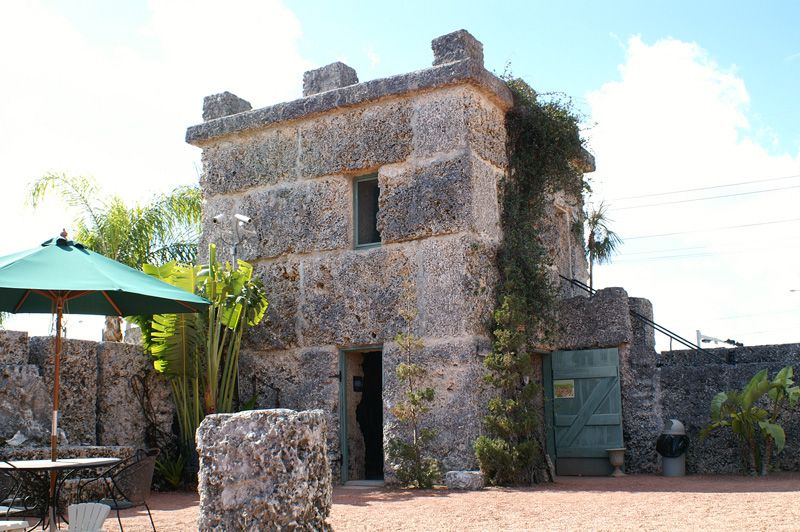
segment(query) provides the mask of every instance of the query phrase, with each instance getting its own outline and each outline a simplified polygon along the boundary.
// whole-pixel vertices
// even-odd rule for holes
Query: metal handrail
[[[706,350],[674,332],[633,310],[629,309],[632,316],[642,322],[675,341],[685,346],[702,354],[717,360],[722,360],[730,364],[735,364],[735,358],[732,351],[728,351],[727,357]],[[593,288],[578,280],[569,278],[559,274],[560,278],[585,291],[592,296],[597,292]]]

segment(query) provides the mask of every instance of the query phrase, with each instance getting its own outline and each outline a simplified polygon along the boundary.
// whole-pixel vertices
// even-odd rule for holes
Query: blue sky
[[[117,2],[73,0],[19,0],[0,3],[0,72],[0,176],[4,189],[0,207],[16,225],[0,244],[0,255],[28,247],[69,226],[72,214],[57,202],[35,212],[24,205],[26,183],[48,170],[95,176],[107,192],[143,202],[153,193],[198,180],[200,151],[182,142],[186,127],[200,121],[203,96],[228,89],[259,107],[300,97],[303,71],[338,60],[355,67],[362,81],[424,68],[432,64],[431,39],[462,27],[483,41],[487,68],[501,74],[507,65],[540,92],[560,91],[570,95],[585,118],[585,136],[597,160],[592,203],[604,201],[625,244],[613,262],[597,269],[596,286],[624,286],[630,294],[653,300],[657,321],[691,339],[696,331],[751,344],[796,342],[800,302],[800,261],[797,204],[800,188],[800,112],[795,92],[800,83],[800,39],[795,28],[800,12],[797,2],[633,2],[527,2],[421,1],[389,2],[270,0],[160,0]],[[72,322],[73,337],[97,338],[100,326],[77,317]],[[47,333],[47,322],[12,321],[38,334]]]
[[[299,44],[302,55],[317,64],[325,64],[333,56],[349,58],[359,72],[376,77],[416,69],[430,60],[429,40],[433,37],[460,28],[466,28],[484,42],[487,67],[501,73],[508,62],[515,73],[530,80],[539,91],[563,91],[574,97],[579,105],[584,95],[615,76],[617,67],[624,56],[624,44],[631,35],[638,35],[647,43],[668,37],[701,44],[721,66],[733,69],[746,79],[753,101],[753,113],[780,135],[782,143],[799,142],[800,105],[789,105],[800,82],[800,40],[796,28],[800,7],[796,2],[650,1],[584,1],[578,2],[526,1],[488,2],[466,1],[408,1],[396,3],[346,0],[335,2],[292,1],[287,3],[303,24],[303,36]],[[381,63],[372,68],[364,52],[369,49],[380,57]]]

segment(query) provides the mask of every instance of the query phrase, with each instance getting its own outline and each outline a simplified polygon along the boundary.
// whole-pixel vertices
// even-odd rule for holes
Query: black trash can
[[[679,420],[671,419],[666,422],[663,432],[656,441],[656,451],[662,456],[662,475],[670,477],[681,476],[685,476],[685,454],[688,448],[689,440],[686,434],[684,425]]]

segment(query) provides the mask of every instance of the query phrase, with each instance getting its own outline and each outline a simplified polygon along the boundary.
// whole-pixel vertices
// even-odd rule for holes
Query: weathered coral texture
[[[200,531],[247,530],[328,530],[327,518],[330,512],[332,493],[332,480],[326,452],[326,415],[320,410],[297,412],[285,409],[247,411],[234,414],[207,415],[197,432],[197,446],[200,459],[199,489],[200,497],[200,514],[198,526]]]
[[[58,449],[58,454],[60,458],[83,458],[103,456],[104,457],[119,458],[122,460],[129,458],[135,453],[136,449],[130,446],[91,446],[61,445]],[[22,447],[18,448],[4,447],[0,452],[0,458],[5,459],[31,460],[50,459],[50,447],[44,447],[35,448],[29,447]]]
[[[482,64],[483,62],[483,45],[465,30],[459,30],[448,34],[438,37],[432,41],[432,47],[434,54],[434,65],[456,61],[464,59],[472,59]]]
[[[97,343],[83,340],[64,340],[62,344],[62,350],[60,360],[60,388],[59,425],[67,434],[70,444],[92,445],[96,444],[97,410],[96,406],[98,371],[96,351]],[[30,359],[41,367],[45,385],[51,398],[54,384],[54,337],[33,337],[30,341]]]
[[[37,366],[25,364],[2,364],[0,368],[0,442],[4,443],[20,432],[28,441],[23,443],[34,444],[44,444],[49,441],[50,435],[51,409],[51,392],[45,385]]]
[[[148,441],[148,428],[138,395],[145,394],[153,415],[155,426],[149,430],[157,429],[167,434],[171,434],[174,409],[168,384],[153,370],[152,362],[143,354],[141,345],[108,342],[99,344],[97,351],[99,373],[97,403],[98,428],[97,444],[108,446],[141,446]]]
[[[19,365],[28,364],[28,359],[29,353],[28,344],[29,340],[27,332],[13,331],[2,331],[0,334],[0,365],[6,364],[15,365]]]
[[[143,354],[141,345],[110,342],[101,343],[66,339],[62,347],[60,382],[59,428],[61,444],[92,446],[96,444],[108,446],[143,447],[154,444],[147,434],[148,424],[135,389],[142,391],[141,385],[133,382],[134,377],[144,382],[154,417],[155,426],[150,428],[170,432],[174,410],[168,385],[155,373],[151,361]],[[48,445],[50,440],[53,387],[53,337],[36,337],[28,339],[27,334],[13,331],[0,331],[0,357],[14,363],[0,363],[0,441],[7,440],[19,432],[27,439],[20,449]]]
[[[479,471],[448,471],[445,475],[445,483],[449,489],[466,490],[477,490],[482,489],[485,485],[483,474]]]
[[[336,62],[311,71],[305,72],[303,79],[303,96],[310,96],[318,93],[353,85],[358,83],[358,79],[356,71],[351,67],[341,62]]]
[[[249,352],[247,356],[242,358],[240,365],[240,396],[248,400],[255,397],[258,408],[286,408],[294,410],[301,410],[311,405],[325,413],[329,422],[329,426],[333,426],[331,420],[338,420],[339,393],[338,350],[334,347],[320,347],[279,351]],[[333,465],[341,464],[339,433],[331,428],[327,433],[328,462]],[[334,471],[338,477],[338,468]]]
[[[444,471],[477,467],[472,444],[479,435],[487,397],[482,393],[480,385],[484,371],[482,359],[488,352],[490,346],[486,339],[478,337],[429,341],[416,361],[427,371],[426,386],[433,387],[436,393],[432,410],[425,418],[424,427],[436,431],[437,437],[432,444],[433,455],[439,459]],[[384,365],[392,370],[384,372],[384,394],[386,405],[384,420],[387,433],[409,440],[412,436],[402,425],[398,424],[390,409],[404,397],[405,390],[397,380],[393,369],[403,360],[396,344],[387,344],[384,348]]]
[[[208,96],[204,99],[203,110],[203,120],[207,121],[217,118],[247,111],[252,109],[250,103],[242,99],[231,93],[226,91],[226,92]]]
[[[615,347],[630,343],[633,335],[627,293],[621,288],[606,288],[597,292],[593,297],[576,297],[563,301],[560,306],[559,315],[560,333],[559,348],[565,350]]]

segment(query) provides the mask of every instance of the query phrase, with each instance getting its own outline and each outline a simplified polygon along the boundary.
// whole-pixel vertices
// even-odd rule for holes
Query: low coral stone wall
[[[660,353],[660,367],[657,376],[660,383],[663,419],[675,418],[683,422],[691,441],[687,454],[687,472],[700,474],[723,473],[738,473],[743,470],[742,447],[730,430],[719,430],[703,441],[699,436],[700,431],[710,423],[710,403],[718,392],[730,390],[741,390],[758,371],[767,368],[770,380],[785,366],[793,366],[797,382],[800,369],[800,344],[785,344],[732,348],[705,349],[711,356],[687,350]],[[800,471],[800,408],[787,409],[777,421],[785,429],[786,447],[769,462],[775,470]],[[727,359],[735,360],[735,364],[725,363]]]

